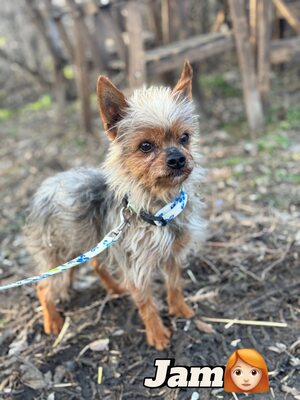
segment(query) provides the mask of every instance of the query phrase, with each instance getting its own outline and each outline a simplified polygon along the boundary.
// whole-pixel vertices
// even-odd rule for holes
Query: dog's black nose
[[[168,167],[172,168],[173,169],[181,169],[185,166],[186,162],[186,157],[175,147],[171,147],[166,150],[167,155],[166,160]]]

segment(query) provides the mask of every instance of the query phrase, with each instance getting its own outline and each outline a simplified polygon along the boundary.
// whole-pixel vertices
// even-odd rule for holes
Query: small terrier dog
[[[185,62],[179,81],[174,88],[154,87],[137,89],[128,99],[107,77],[99,76],[97,84],[97,93],[102,121],[110,143],[108,154],[101,169],[85,167],[62,172],[44,181],[33,198],[25,232],[27,246],[41,273],[57,266],[92,248],[106,233],[119,224],[119,216],[124,198],[128,198],[133,211],[130,223],[117,243],[91,261],[92,267],[99,276],[105,288],[111,293],[130,292],[145,326],[148,344],[159,350],[163,349],[169,344],[170,331],[163,323],[152,296],[151,285],[155,271],[161,271],[165,274],[169,314],[190,319],[195,313],[185,302],[181,285],[181,268],[189,251],[203,239],[205,224],[200,215],[202,204],[198,190],[203,171],[198,162],[198,122],[192,99],[192,69],[189,63]],[[58,335],[62,327],[63,320],[55,305],[56,300],[68,298],[68,291],[73,279],[73,268],[61,274],[39,282],[37,286],[37,294],[42,307],[45,333]],[[144,215],[152,215],[177,196],[183,184],[188,197],[186,208],[165,226],[153,225]]]

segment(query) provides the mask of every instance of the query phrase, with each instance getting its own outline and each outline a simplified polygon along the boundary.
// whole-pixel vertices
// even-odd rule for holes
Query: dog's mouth
[[[173,185],[176,184],[180,184],[185,180],[187,179],[190,174],[192,170],[193,169],[176,169],[168,171],[168,173],[159,177],[158,178],[158,182],[163,183],[168,183]]]

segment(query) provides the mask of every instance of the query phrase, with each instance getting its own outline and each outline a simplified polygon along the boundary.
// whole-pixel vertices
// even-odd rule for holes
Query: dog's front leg
[[[162,350],[168,346],[171,334],[168,328],[165,327],[163,323],[153,299],[152,293],[150,288],[146,288],[142,290],[135,287],[131,285],[130,292],[138,308],[141,317],[144,323],[146,331],[147,341],[150,346],[154,346],[158,350]]]
[[[181,278],[181,269],[179,264],[172,258],[167,261],[165,272],[167,292],[167,299],[169,308],[169,312],[171,315],[180,316],[188,319],[194,317],[194,312],[185,302],[183,293],[182,289]]]

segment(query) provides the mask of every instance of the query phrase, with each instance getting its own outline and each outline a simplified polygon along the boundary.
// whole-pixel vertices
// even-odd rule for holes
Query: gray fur
[[[104,176],[98,168],[79,168],[60,173],[45,180],[36,193],[32,200],[25,230],[25,238],[27,246],[37,264],[39,272],[45,271],[69,260],[88,250],[100,240],[107,230],[106,217],[114,202],[112,192],[108,191]],[[52,279],[54,283],[53,288],[62,280],[68,282],[68,272]]]

